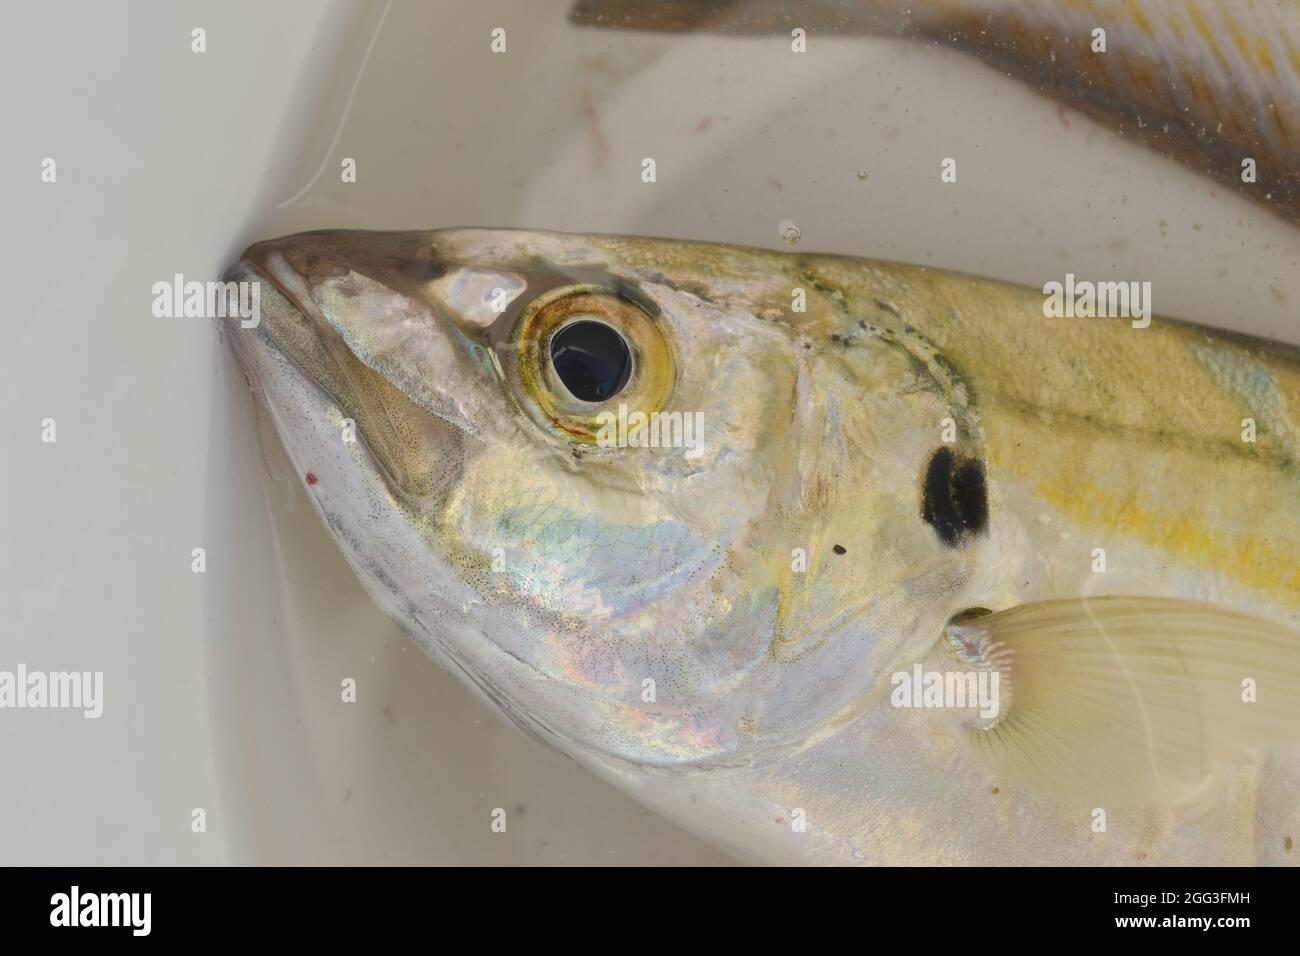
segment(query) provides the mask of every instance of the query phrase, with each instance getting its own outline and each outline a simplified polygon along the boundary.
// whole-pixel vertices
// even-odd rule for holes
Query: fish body
[[[1300,354],[1292,347],[1155,317],[1049,317],[1044,292],[918,266],[661,239],[465,229],[407,233],[313,232],[252,246],[225,278],[261,283],[261,324],[228,334],[323,519],[375,601],[442,663],[524,729],[745,860],[862,863],[1286,863],[1300,805],[1300,725],[1291,688],[1300,673]],[[901,699],[908,675],[998,675],[1002,694],[989,716]]]

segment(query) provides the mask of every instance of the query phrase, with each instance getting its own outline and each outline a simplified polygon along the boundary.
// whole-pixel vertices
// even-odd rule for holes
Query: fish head
[[[300,473],[311,473],[312,500],[372,597],[435,657],[527,729],[569,750],[666,768],[753,760],[806,744],[850,717],[881,691],[889,667],[910,644],[933,641],[973,563],[973,548],[942,539],[921,500],[952,405],[883,305],[865,321],[849,296],[834,293],[837,264],[715,244],[502,230],[466,229],[411,233],[320,232],[256,244],[225,277],[261,284],[258,326],[231,328],[235,349]]]

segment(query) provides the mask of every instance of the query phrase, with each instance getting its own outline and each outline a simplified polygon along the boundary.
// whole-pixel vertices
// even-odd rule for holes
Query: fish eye
[[[579,318],[560,328],[550,339],[550,361],[561,383],[578,400],[590,403],[602,403],[613,397],[623,389],[632,374],[632,355],[627,342],[618,331],[603,322],[587,318]]]
[[[498,360],[522,407],[539,426],[570,441],[595,445],[608,414],[651,413],[662,409],[676,381],[676,364],[662,316],[650,314],[654,304],[642,305],[616,290],[599,284],[577,284],[549,289],[522,307],[509,333],[509,347],[498,351]]]

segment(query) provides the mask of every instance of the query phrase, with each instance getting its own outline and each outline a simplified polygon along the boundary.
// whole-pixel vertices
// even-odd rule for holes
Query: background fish
[[[744,859],[893,863],[1230,863],[1286,861],[1297,821],[1300,651],[1300,473],[1296,457],[1300,354],[1286,346],[1156,319],[1143,329],[1126,319],[1046,319],[1040,292],[914,266],[667,240],[482,230],[405,233],[309,233],[251,247],[226,278],[262,282],[262,325],[229,335],[324,520],[374,599],[430,652],[519,724]],[[924,670],[999,674],[1007,690],[994,719],[897,705],[894,674]],[[699,449],[602,443],[599,411],[700,414]]]
[[[609,28],[789,35],[795,27],[829,36],[864,34],[910,37],[965,50],[1111,127],[1233,188],[1294,221],[1300,221],[1300,6],[1292,0],[969,0],[898,2],[894,0],[809,0],[799,3],[759,0],[699,3],[658,0],[577,0],[570,14],[575,23]],[[1095,29],[1104,29],[1104,53],[1096,49]],[[1253,161],[1249,180],[1243,179],[1243,161]]]

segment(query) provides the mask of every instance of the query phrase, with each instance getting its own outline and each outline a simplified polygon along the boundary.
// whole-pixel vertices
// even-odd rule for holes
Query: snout
[[[224,282],[256,287],[260,313],[256,324],[231,320],[227,327],[236,351],[250,378],[260,383],[268,405],[286,401],[332,419],[341,441],[359,442],[379,465],[378,472],[394,495],[410,500],[434,496],[455,475],[468,437],[479,434],[490,411],[483,367],[468,351],[474,347],[424,295],[421,277],[434,259],[419,251],[432,244],[413,242],[408,234],[328,233],[303,234],[255,244],[225,273]],[[408,252],[415,262],[399,258]]]

